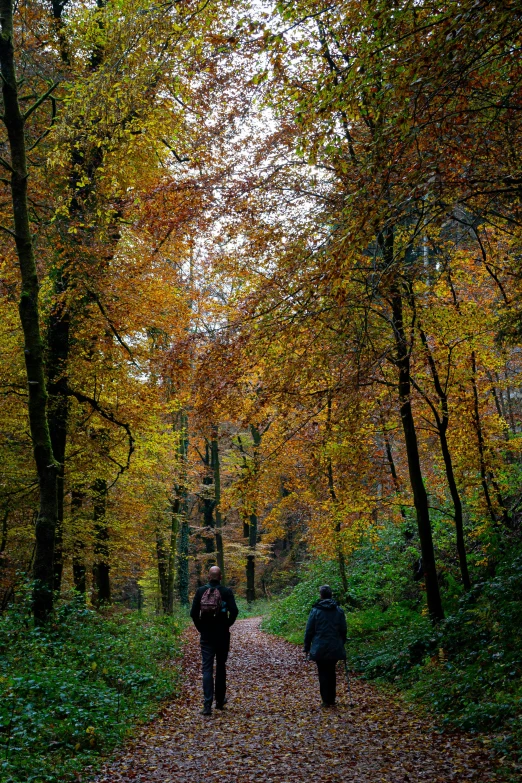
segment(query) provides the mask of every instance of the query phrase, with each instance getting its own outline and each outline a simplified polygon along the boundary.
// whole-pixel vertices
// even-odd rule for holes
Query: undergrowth
[[[363,595],[357,586],[364,583],[362,560],[354,562],[349,594],[344,606],[347,616],[348,634],[347,653],[351,668],[362,673],[366,678],[394,684],[407,698],[422,704],[434,713],[441,728],[456,728],[480,734],[504,760],[507,771],[517,777],[522,759],[522,556],[515,554],[498,567],[496,577],[486,580],[477,579],[471,591],[452,602],[445,621],[434,627],[422,612],[419,600],[411,596],[406,601],[402,588],[396,586],[395,599],[383,601],[379,595],[368,589]],[[271,615],[264,621],[263,628],[296,643],[302,643],[307,616],[322,583],[328,582],[340,596],[341,586],[335,563],[317,562],[305,569],[300,582],[292,591],[273,605]]]
[[[243,597],[236,597],[236,602],[239,612],[238,618],[242,619],[258,617],[264,617],[270,612],[271,604],[267,599],[263,598],[255,600],[249,604]]]
[[[33,626],[28,606],[16,606],[0,618],[0,780],[4,783],[51,783],[78,779],[78,773],[87,765],[96,765],[97,760],[123,740],[133,726],[152,717],[160,701],[177,690],[179,675],[177,660],[180,650],[179,636],[184,620],[168,617],[144,618],[136,612],[108,609],[101,614],[91,611],[77,600],[58,606],[54,623],[44,628]]]

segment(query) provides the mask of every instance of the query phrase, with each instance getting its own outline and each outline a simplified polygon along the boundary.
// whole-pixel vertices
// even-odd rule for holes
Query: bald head
[[[216,581],[220,582],[222,577],[221,571],[219,567],[217,566],[212,566],[209,570],[208,574],[210,582],[211,581]]]

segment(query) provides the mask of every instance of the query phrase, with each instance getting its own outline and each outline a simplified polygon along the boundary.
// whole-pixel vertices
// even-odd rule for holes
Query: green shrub
[[[364,545],[355,554],[349,566],[349,603],[346,607],[348,631],[347,655],[351,666],[369,678],[392,683],[403,691],[407,697],[421,702],[437,715],[441,726],[457,727],[469,731],[494,733],[494,745],[510,764],[522,759],[522,557],[515,549],[499,564],[495,578],[477,579],[472,590],[464,595],[452,581],[443,594],[449,613],[445,621],[434,627],[423,612],[419,585],[408,583],[403,574],[395,575],[394,568],[407,564],[403,542],[396,538],[397,552],[393,552],[393,536],[385,532],[386,546],[373,543],[373,560]],[[321,583],[328,582],[340,593],[340,585],[336,563],[318,561],[302,570],[300,582],[291,592],[273,605],[270,616],[264,621],[263,628],[297,643],[302,643],[307,616]]]
[[[282,636],[296,643],[302,643],[307,619],[312,606],[319,598],[318,592],[321,585],[326,583],[330,585],[335,595],[341,593],[342,587],[337,564],[323,560],[318,560],[304,568],[299,582],[287,595],[272,604],[269,617],[264,620],[262,627],[269,632]]]
[[[396,683],[412,697],[418,699],[440,714],[442,724],[455,726],[471,731],[508,731],[503,740],[517,746],[521,741],[522,687],[522,556],[500,566],[494,579],[476,583],[471,592],[462,596],[452,614],[436,628],[425,618],[406,606],[396,605],[383,613],[370,608],[348,616],[349,634],[348,652],[352,666],[371,678],[379,678]]]
[[[4,783],[50,783],[57,780],[74,780],[74,773],[122,741],[131,726],[152,716],[160,701],[175,691],[178,683],[179,635],[183,621],[165,617],[144,619],[136,613],[110,609],[103,615],[90,611],[79,600],[59,606],[54,623],[44,628],[34,627],[26,607],[15,608],[0,619],[0,777]]]

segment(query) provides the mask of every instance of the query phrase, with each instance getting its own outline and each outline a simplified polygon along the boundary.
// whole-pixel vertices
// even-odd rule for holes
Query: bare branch
[[[134,440],[130,426],[126,423],[116,418],[111,412],[104,409],[97,400],[81,392],[76,391],[67,386],[65,392],[67,395],[73,397],[82,403],[89,404],[100,416],[116,426],[120,427],[126,432],[128,440],[128,450],[126,464],[122,465],[115,460],[109,455],[109,459],[119,466],[119,472],[111,487],[113,486],[119,476],[129,469],[130,465],[131,457],[135,449]]]
[[[17,238],[15,233],[10,229],[1,224],[0,225],[0,230],[3,230],[15,239]]]
[[[6,168],[6,169],[12,173],[14,173],[14,171],[12,167],[4,158],[0,156],[0,164]]]
[[[58,82],[56,82],[51,85],[49,89],[38,98],[29,108],[23,115],[23,121],[26,122],[28,118],[33,114],[46,99],[50,97],[51,94],[58,85]]]

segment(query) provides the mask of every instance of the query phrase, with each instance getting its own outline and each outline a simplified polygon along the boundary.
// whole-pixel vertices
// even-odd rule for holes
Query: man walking
[[[306,628],[304,644],[304,651],[317,665],[322,707],[334,706],[336,697],[336,661],[347,658],[344,646],[347,634],[347,628],[345,614],[332,597],[332,590],[327,584],[320,588],[320,600],[315,603],[310,613]]]
[[[230,628],[237,618],[238,610],[233,593],[230,589],[221,585],[221,569],[214,565],[209,571],[209,583],[196,590],[191,609],[191,617],[200,635],[202,661],[204,705],[202,714],[211,715],[214,696],[216,701],[216,708],[222,710],[226,701],[226,664],[230,643]],[[213,674],[214,658],[216,659],[215,688]]]

